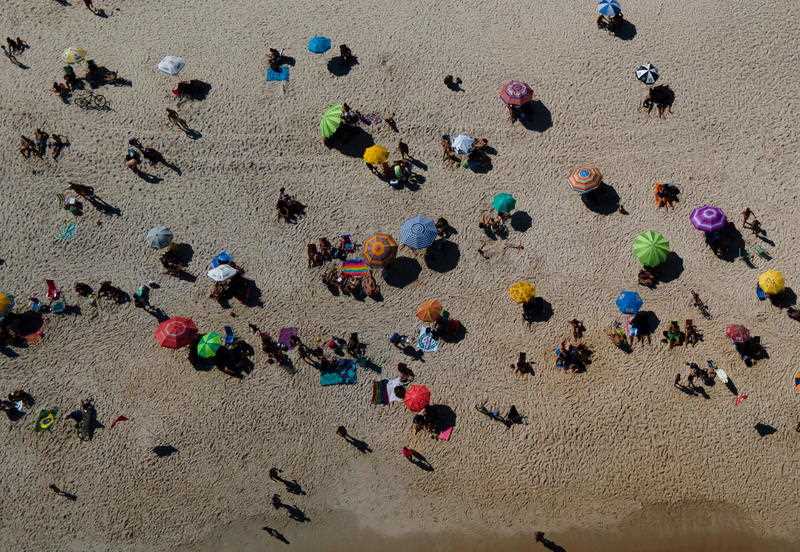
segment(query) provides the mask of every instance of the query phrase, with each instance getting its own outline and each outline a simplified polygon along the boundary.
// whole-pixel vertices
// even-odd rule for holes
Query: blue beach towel
[[[342,359],[337,362],[337,367],[334,371],[322,372],[320,374],[320,384],[324,386],[332,385],[353,384],[357,383],[357,366],[355,361]]]
[[[766,294],[758,284],[757,283],[755,293],[756,291],[756,296],[758,300],[762,301],[766,299]]]
[[[280,71],[275,71],[268,67],[265,72],[265,76],[267,81],[289,81],[289,65],[285,65],[280,67]]]

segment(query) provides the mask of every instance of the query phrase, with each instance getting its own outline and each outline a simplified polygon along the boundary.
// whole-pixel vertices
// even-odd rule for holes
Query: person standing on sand
[[[401,156],[401,159],[404,160],[407,158],[411,158],[409,154],[409,148],[407,144],[401,140],[400,140],[398,144],[398,149]]]
[[[187,122],[182,118],[179,115],[176,111],[169,108],[166,109],[168,120],[177,127],[181,130],[188,133],[190,129]]]
[[[93,13],[95,13],[95,9],[93,5],[93,0],[83,0],[83,2],[86,8],[90,10]]]

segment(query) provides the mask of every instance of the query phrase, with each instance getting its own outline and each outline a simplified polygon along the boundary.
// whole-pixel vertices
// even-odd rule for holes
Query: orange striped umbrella
[[[434,322],[440,318],[443,310],[443,307],[440,301],[433,299],[429,299],[422,303],[418,309],[416,315],[419,320],[430,323]]]
[[[597,188],[602,182],[602,175],[599,169],[595,165],[585,164],[576,168],[570,173],[569,180],[570,186],[576,191],[580,193],[585,193]]]
[[[366,239],[363,244],[363,255],[364,259],[369,266],[377,267],[381,267],[385,266],[395,258],[398,248],[398,244],[392,236],[388,234],[379,232]]]

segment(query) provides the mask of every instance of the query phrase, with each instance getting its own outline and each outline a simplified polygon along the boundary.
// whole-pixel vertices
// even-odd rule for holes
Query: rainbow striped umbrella
[[[391,235],[379,232],[366,239],[363,244],[363,249],[364,259],[368,265],[378,267],[385,266],[393,260],[397,254],[398,244]]]
[[[342,265],[341,272],[341,277],[362,277],[369,273],[369,267],[363,259],[359,258],[345,260]]]
[[[602,182],[602,174],[596,166],[587,164],[575,168],[570,174],[569,179],[570,186],[576,191],[582,194],[598,188]]]
[[[508,105],[519,106],[529,102],[533,99],[534,92],[528,84],[520,81],[511,80],[503,83],[499,90],[498,94],[502,101]]]

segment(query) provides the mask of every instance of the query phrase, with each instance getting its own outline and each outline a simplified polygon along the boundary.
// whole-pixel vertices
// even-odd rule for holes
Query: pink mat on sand
[[[450,438],[452,434],[454,427],[451,427],[444,430],[438,434],[438,440],[449,441]]]

